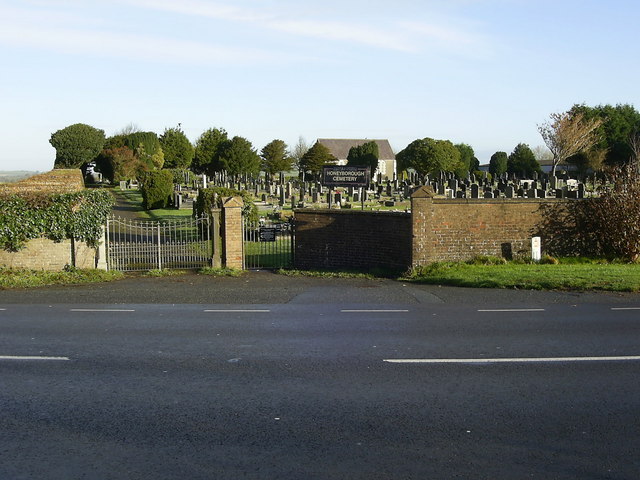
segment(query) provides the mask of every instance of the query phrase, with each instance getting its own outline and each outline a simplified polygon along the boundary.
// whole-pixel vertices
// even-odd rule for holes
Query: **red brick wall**
[[[301,269],[349,269],[368,270],[374,268],[398,270],[406,269],[411,263],[411,216],[405,213],[393,212],[378,212],[351,210],[295,210],[295,267]]]
[[[449,199],[431,198],[426,191],[419,191],[412,197],[413,231],[414,237],[412,259],[413,266],[439,261],[453,261],[466,260],[478,255],[505,256],[509,253],[514,256],[531,256],[531,237],[539,235],[538,227],[542,218],[542,205],[567,201],[552,199]]]

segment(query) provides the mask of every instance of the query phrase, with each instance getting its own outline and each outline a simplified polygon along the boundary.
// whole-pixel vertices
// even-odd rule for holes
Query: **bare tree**
[[[301,165],[301,161],[303,156],[309,151],[310,147],[306,141],[301,135],[299,138],[297,144],[293,146],[290,152],[290,155],[293,160],[294,166],[303,174],[302,181],[304,181],[304,170]]]
[[[602,119],[596,118],[590,119],[586,119],[583,113],[575,113],[565,112],[563,113],[555,113],[550,115],[550,121],[544,123],[538,126],[538,130],[547,146],[553,155],[551,175],[555,175],[557,166],[560,163],[566,161],[566,159],[590,148],[598,142],[599,138],[599,134],[598,129],[603,123]]]

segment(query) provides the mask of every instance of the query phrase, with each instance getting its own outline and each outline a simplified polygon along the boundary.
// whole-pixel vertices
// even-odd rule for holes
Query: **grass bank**
[[[640,264],[630,264],[590,262],[584,263],[561,263],[555,264],[520,264],[516,263],[496,264],[478,264],[477,262],[437,263],[414,269],[404,280],[418,283],[480,288],[510,288],[540,290],[592,290],[630,292],[640,292]]]

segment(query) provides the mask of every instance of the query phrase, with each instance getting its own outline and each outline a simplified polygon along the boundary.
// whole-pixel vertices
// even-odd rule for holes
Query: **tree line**
[[[315,176],[321,172],[323,166],[337,162],[327,147],[317,142],[310,148],[302,138],[291,148],[281,139],[274,139],[258,152],[249,140],[240,136],[230,137],[222,127],[205,130],[192,145],[180,126],[168,128],[160,135],[130,126],[109,137],[101,130],[89,125],[78,123],[54,132],[49,141],[56,151],[54,168],[84,168],[93,161],[97,170],[111,182],[139,178],[146,172],[163,169],[182,169],[210,175],[223,171],[230,175],[255,175],[262,171],[272,175],[296,168],[304,179],[305,174]],[[549,120],[539,125],[538,130],[548,150],[534,149],[523,143],[518,144],[510,154],[501,151],[493,153],[489,165],[489,171],[496,176],[506,172],[528,177],[541,170],[539,161],[543,155],[548,155],[554,174],[559,165],[572,164],[579,172],[596,171],[627,164],[631,160],[637,160],[640,147],[640,113],[629,104],[590,106],[579,104],[572,107],[569,111],[550,115]],[[413,141],[396,155],[398,171],[413,170],[422,175],[451,172],[462,178],[480,169],[478,160],[471,145],[426,137]],[[350,148],[347,164],[370,166],[372,173],[377,169],[379,155],[377,144],[372,142]]]

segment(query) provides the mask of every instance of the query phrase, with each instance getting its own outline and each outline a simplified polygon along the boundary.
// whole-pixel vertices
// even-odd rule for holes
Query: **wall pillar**
[[[433,249],[434,239],[432,218],[433,212],[433,198],[435,194],[431,187],[426,186],[422,186],[415,191],[411,196],[412,234],[411,267],[427,264],[433,256]]]
[[[232,269],[244,269],[244,263],[243,219],[242,214],[243,201],[240,197],[230,197],[222,200],[222,227],[223,231],[222,240],[222,260],[224,267]]]

